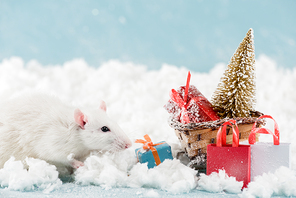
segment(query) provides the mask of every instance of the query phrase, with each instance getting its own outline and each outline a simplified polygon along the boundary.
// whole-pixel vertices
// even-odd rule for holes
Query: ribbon
[[[185,103],[183,104],[186,104],[188,95],[189,85],[191,77],[191,75],[190,70],[188,73],[186,85],[184,95],[184,101]]]
[[[269,115],[262,115],[257,119],[252,128],[251,132],[249,136],[249,144],[254,144],[256,141],[256,133],[269,134],[273,135],[274,145],[279,145],[279,129],[278,125],[274,119]],[[264,118],[269,118],[273,120],[274,122],[274,133],[270,130],[266,128],[256,128],[257,122],[259,119],[263,119]]]
[[[191,75],[189,71],[188,73],[187,80],[184,95],[184,99],[182,98],[178,92],[174,89],[172,89],[170,93],[170,97],[181,109],[180,115],[181,113],[180,119],[183,124],[186,124],[190,122],[190,121],[187,109],[188,106],[186,106],[191,103],[189,103],[187,104],[187,101],[189,86]]]
[[[238,147],[239,143],[239,130],[235,120],[232,119],[224,123],[223,124],[219,129],[217,133],[217,147],[222,147],[222,145],[226,145],[226,129],[228,125],[232,126],[233,136],[233,140],[232,147]],[[234,124],[237,127],[235,128],[234,129]]]
[[[155,147],[153,147],[159,145],[164,144],[164,142],[155,144],[153,144],[150,137],[146,134],[145,136],[144,134],[144,138],[145,140],[140,139],[136,139],[135,143],[140,143],[144,144],[143,147],[144,150],[151,150],[152,153],[156,163],[156,165],[158,165],[162,162],[161,161],[159,157],[158,153]],[[141,150],[138,150],[137,155],[138,158],[138,152]]]

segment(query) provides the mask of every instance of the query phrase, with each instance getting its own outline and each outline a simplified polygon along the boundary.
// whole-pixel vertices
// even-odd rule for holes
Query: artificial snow
[[[146,187],[162,189],[172,193],[188,192],[196,187],[196,171],[182,164],[181,164],[179,160],[173,159],[175,160],[166,160],[162,163],[156,167],[151,169],[148,169],[146,164],[138,164],[133,167],[130,173],[129,180],[130,178],[129,187]]]
[[[188,192],[196,187],[196,171],[184,165],[177,159],[171,160],[166,160],[158,166],[149,170],[146,164],[136,163],[136,159],[133,155],[129,155],[128,151],[124,151],[116,154],[108,154],[100,156],[92,155],[85,162],[85,166],[79,168],[75,173],[75,180],[77,184],[86,185],[99,185],[107,189],[114,187],[124,187],[139,188],[143,187],[161,189],[173,193],[177,193]]]
[[[235,177],[230,177],[226,174],[225,170],[219,170],[219,172],[218,173],[214,172],[212,173],[208,176],[204,174],[201,174],[201,175],[198,182],[198,189],[200,190],[204,190],[210,192],[216,193],[220,192],[235,193],[240,193],[243,186],[243,182],[241,181],[237,181]]]
[[[30,158],[26,158],[25,165],[20,161],[16,161],[14,157],[11,157],[4,165],[3,169],[0,170],[0,179],[1,187],[5,187],[11,190],[29,191],[34,190],[43,190],[44,193],[48,193],[54,190],[59,188],[60,185],[62,185],[62,181],[58,177],[58,172],[55,166],[49,164],[42,160]],[[28,165],[28,170],[24,167]]]
[[[242,192],[242,197],[261,197],[282,196],[296,196],[296,186],[295,188],[296,180],[296,172],[286,167],[283,166],[276,170],[274,174],[269,173],[265,173],[261,176],[256,176],[254,182],[249,183],[248,188],[244,189],[243,194]]]
[[[74,181],[70,184],[61,182],[57,175],[55,167],[41,160],[28,158],[25,162],[15,161],[12,157],[0,171],[0,178],[1,186],[9,191],[42,192],[60,196],[59,192],[73,191],[79,194],[77,189],[95,191],[93,186],[105,189],[105,193],[112,197],[112,192],[121,193],[126,189],[134,189],[135,196],[140,197],[150,196],[151,197],[164,196],[163,191],[171,195],[181,193],[189,196],[193,193],[208,191],[211,196],[222,196],[218,193],[236,193],[244,197],[268,197],[273,195],[286,196],[295,196],[296,166],[296,137],[295,124],[296,116],[295,112],[296,98],[295,86],[296,82],[296,69],[286,69],[278,68],[275,62],[266,56],[260,56],[256,61],[256,68],[257,104],[255,109],[269,115],[273,116],[279,125],[281,142],[291,142],[292,169],[282,168],[278,169],[274,174],[267,174],[257,177],[243,192],[239,191],[240,183],[220,172],[216,175],[208,176],[204,175],[197,179],[195,171],[184,165],[178,160],[167,160],[153,169],[148,169],[146,165],[137,163],[134,150],[142,146],[141,144],[135,144],[130,148],[120,153],[103,155],[94,154],[85,160],[85,166],[76,170],[73,175]],[[123,129],[132,140],[142,139],[145,134],[149,135],[154,142],[165,141],[172,146],[172,150],[174,157],[181,147],[173,129],[168,126],[169,113],[162,107],[168,102],[170,89],[176,89],[186,83],[187,69],[164,64],[160,70],[154,71],[149,70],[144,66],[114,61],[105,62],[98,68],[90,67],[82,58],[67,62],[63,65],[43,66],[35,60],[25,64],[21,58],[14,57],[0,62],[0,100],[31,91],[39,91],[59,96],[64,101],[77,105],[98,107],[102,98],[107,104],[107,112]],[[191,84],[196,86],[209,100],[215,90],[226,67],[226,64],[217,64],[210,72],[206,73],[191,72]],[[272,141],[272,137],[265,135],[260,135],[260,141]],[[0,191],[1,195],[7,195],[7,191]],[[272,128],[273,123],[266,125]]]
[[[128,176],[127,172],[131,165],[136,163],[135,157],[127,151],[122,152],[113,154],[97,155],[93,155],[86,159],[83,167],[78,168],[75,174],[75,183],[82,185],[100,185],[104,188],[109,189],[113,187],[126,187],[127,185]]]
[[[149,190],[149,191],[145,193],[144,197],[159,197],[159,194],[157,192],[153,190]]]

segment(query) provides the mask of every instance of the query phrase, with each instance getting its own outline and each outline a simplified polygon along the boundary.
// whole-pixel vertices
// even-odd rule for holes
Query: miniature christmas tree
[[[212,97],[212,101],[211,101],[215,111],[217,111],[219,116],[222,118],[229,117],[227,118],[244,117],[250,117],[251,113],[254,109],[255,101],[255,78],[254,69],[255,59],[254,48],[253,31],[254,30],[250,29],[232,57],[230,62],[224,74],[219,83],[217,88]]]

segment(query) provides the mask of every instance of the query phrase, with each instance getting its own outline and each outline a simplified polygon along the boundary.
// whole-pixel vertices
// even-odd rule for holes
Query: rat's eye
[[[107,126],[103,126],[101,129],[101,131],[106,132],[110,131],[110,130]]]

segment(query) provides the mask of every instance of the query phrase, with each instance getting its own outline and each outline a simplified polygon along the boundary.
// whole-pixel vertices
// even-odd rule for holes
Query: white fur
[[[131,142],[117,124],[108,118],[105,111],[100,108],[90,109],[81,109],[81,112],[88,118],[83,130],[75,121],[74,116],[75,108],[62,102],[58,99],[54,97],[42,94],[30,94],[15,98],[0,104],[0,167],[3,167],[4,163],[13,155],[17,160],[23,160],[27,157],[39,158],[59,167],[72,167],[76,168],[84,164],[82,163],[91,151],[114,151],[127,148],[131,146]],[[106,125],[110,130],[109,132],[103,132],[99,129]],[[66,157],[71,154],[75,157],[71,160]]]

